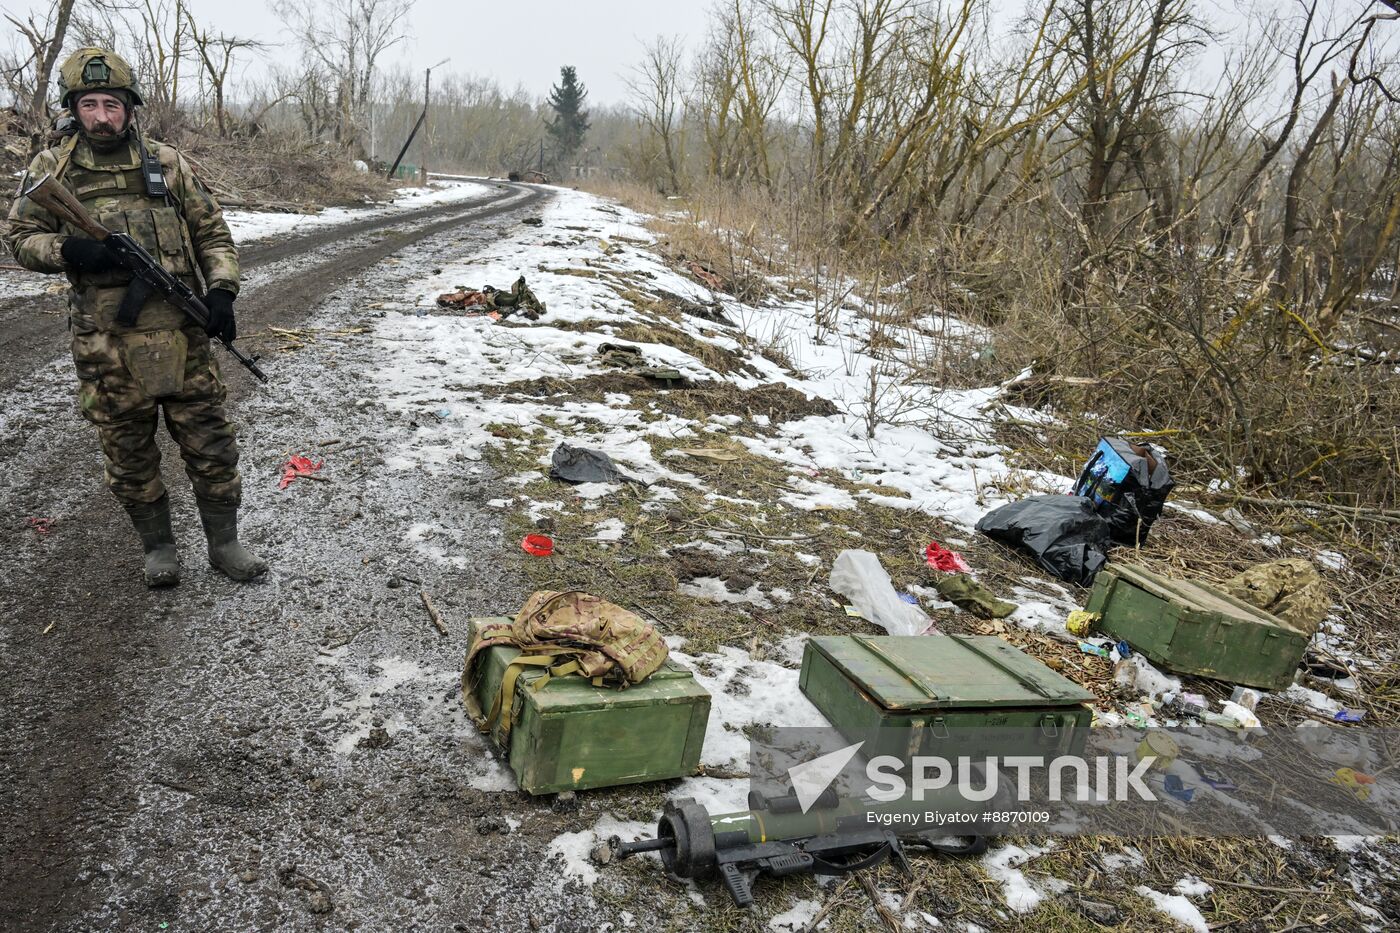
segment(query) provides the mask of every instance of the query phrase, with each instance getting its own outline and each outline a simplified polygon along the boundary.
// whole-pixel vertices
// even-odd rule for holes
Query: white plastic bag
[[[896,592],[888,575],[875,554],[861,550],[847,550],[840,553],[833,564],[830,580],[832,590],[846,597],[862,617],[884,628],[889,634],[904,636],[937,633],[930,617],[919,608],[902,600]]]

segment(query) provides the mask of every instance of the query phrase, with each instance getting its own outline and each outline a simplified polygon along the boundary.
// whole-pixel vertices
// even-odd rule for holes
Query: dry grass
[[[584,588],[629,607],[685,641],[685,652],[702,655],[724,645],[743,647],[757,660],[773,656],[775,643],[794,633],[835,634],[877,632],[869,623],[847,617],[826,589],[824,572],[839,551],[854,546],[876,551],[899,589],[927,581],[921,550],[928,540],[966,539],[958,546],[996,595],[1015,600],[1016,589],[1060,591],[1020,556],[922,514],[861,501],[854,510],[796,510],[781,500],[794,490],[794,468],[747,452],[732,438],[733,430],[758,435],[770,430],[748,423],[709,439],[651,437],[652,456],[701,480],[699,489],[668,482],[678,500],[650,503],[646,491],[629,486],[590,505],[574,501],[569,487],[544,478],[506,490],[520,497],[508,520],[508,542],[538,529],[524,514],[523,501],[565,503],[539,523],[557,540],[555,558],[520,558],[524,574],[539,588]],[[1245,931],[1296,928],[1363,929],[1348,874],[1356,863],[1380,874],[1380,865],[1338,852],[1329,840],[1302,840],[1286,851],[1264,839],[1063,838],[1019,869],[1047,894],[1026,914],[1009,910],[1001,887],[979,860],[918,856],[909,876],[886,866],[871,881],[904,909],[995,930],[1163,929],[1170,923],[1136,887],[1168,893],[1189,875],[1213,885],[1212,894],[1193,899],[1211,924]],[[853,879],[825,885],[809,877],[761,880],[756,911],[736,910],[713,880],[698,885],[708,904],[698,916],[687,885],[665,876],[653,859],[608,865],[591,894],[602,905],[632,910],[639,889],[647,891],[662,930],[765,930],[768,920],[803,899],[819,903],[829,931],[865,931],[883,924],[864,885]],[[533,380],[492,389],[492,394],[595,401],[622,391],[645,420],[671,415],[701,420],[712,414],[773,413],[775,422],[801,416],[822,403],[776,387],[744,392],[722,383],[666,391],[621,371],[573,380]],[[1221,578],[1272,552],[1227,525],[1206,524],[1170,511],[1143,549],[1119,556],[1176,574]],[[1137,697],[1114,687],[1109,663],[1045,635],[984,622],[956,610],[934,610],[933,619],[945,633],[997,633],[1094,692],[1103,708],[1122,710]],[[604,812],[649,823],[678,786],[672,783],[589,793],[572,829],[589,829]],[[501,425],[491,432],[506,441],[487,454],[503,477],[539,469],[554,443],[542,429]],[[680,593],[681,584],[701,576],[724,580],[729,591],[787,589],[794,598],[764,607],[714,602]],[[654,302],[640,310],[633,339],[657,340],[667,336],[666,317]],[[1365,675],[1373,721],[1392,724],[1400,713],[1385,697],[1376,673]],[[666,456],[674,447],[725,445],[741,457],[729,463]],[[1049,466],[1045,445],[1030,435],[1008,434],[1028,465]],[[585,445],[611,430],[606,422],[574,418],[568,430],[571,441]],[[855,474],[826,470],[811,479],[857,495],[869,489]],[[1267,723],[1297,722],[1303,712],[1271,699],[1259,711]],[[617,518],[627,529],[621,542],[590,541],[597,523]],[[1117,868],[1104,859],[1129,845],[1141,853],[1143,863]],[[1223,684],[1186,677],[1187,688],[1221,699],[1228,694]],[[1339,595],[1365,577],[1361,569],[1336,575]],[[716,554],[686,546],[697,541],[728,542],[730,553]],[[1063,894],[1050,893],[1052,878],[1069,885]],[[1005,840],[1040,847],[1046,840]],[[1063,457],[1083,456],[1066,445]],[[814,567],[798,554],[818,557]]]

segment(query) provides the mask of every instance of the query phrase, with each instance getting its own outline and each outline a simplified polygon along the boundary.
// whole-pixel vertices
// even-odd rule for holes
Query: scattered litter
[[[1223,715],[1233,721],[1235,727],[1247,729],[1259,728],[1262,724],[1252,710],[1231,701],[1223,701],[1221,707]]]
[[[976,530],[1001,543],[1029,552],[1041,567],[1064,581],[1087,586],[1106,563],[1109,544],[1109,525],[1095,510],[1091,499],[1076,496],[1046,495],[1032,497],[997,508],[982,516],[976,524]]]
[[[322,469],[324,461],[313,461],[309,458],[301,455],[293,455],[284,466],[283,472],[278,485],[278,489],[285,489],[297,478],[319,478],[312,475]]]
[[[1208,702],[1204,695],[1196,693],[1183,693],[1180,697],[1180,701],[1188,710],[1192,709],[1196,709],[1202,712],[1208,708]]]
[[[1168,733],[1161,731],[1153,731],[1144,736],[1135,749],[1136,760],[1140,762],[1152,758],[1151,768],[1166,773],[1179,755],[1179,745]]]
[[[971,569],[960,553],[945,549],[937,541],[932,541],[927,545],[925,553],[927,564],[935,569],[946,572],[970,573]]]
[[[1259,691],[1242,686],[1236,686],[1231,694],[1230,701],[1237,704],[1246,709],[1252,711],[1256,710],[1260,697]]]
[[[1309,650],[1303,662],[1308,674],[1314,677],[1335,681],[1341,681],[1354,677],[1354,673],[1344,660],[1333,657],[1326,657],[1313,650]]]
[[[546,557],[553,555],[554,545],[552,538],[543,534],[533,533],[525,536],[521,543],[522,550],[534,556]]]
[[[57,519],[41,517],[30,517],[26,519],[26,525],[40,535],[46,535],[51,532]]]
[[[1239,788],[1222,772],[1215,768],[1200,762],[1191,762],[1192,766],[1203,783],[1217,791],[1233,791]]]
[[[906,604],[900,599],[878,557],[869,551],[847,550],[841,552],[834,561],[830,579],[831,589],[847,598],[863,618],[886,629],[891,635],[916,635],[936,632],[933,622],[920,608]]]
[[[719,462],[731,462],[741,459],[738,455],[722,448],[677,448],[677,453],[693,457]]]
[[[657,366],[648,362],[640,347],[628,344],[603,343],[598,346],[597,354],[601,362],[606,365],[628,370],[641,377],[666,383],[667,387],[685,382],[685,378],[679,370],[673,367]]]
[[[437,306],[457,310],[464,310],[475,307],[484,307],[488,301],[488,294],[482,290],[460,289],[454,292],[440,294],[436,300]]]
[[[687,264],[686,268],[698,279],[711,289],[715,291],[722,291],[723,281],[719,276],[707,269],[698,262],[691,261]]]
[[[1359,772],[1349,767],[1344,767],[1337,770],[1329,781],[1348,790],[1361,801],[1369,800],[1373,787],[1377,782],[1374,776]]]
[[[437,306],[446,309],[467,311],[471,309],[480,309],[472,313],[489,315],[496,321],[518,313],[533,321],[547,312],[545,304],[537,298],[528,286],[524,276],[520,276],[507,292],[488,285],[478,290],[460,287],[455,291],[441,294],[436,299]]]
[[[1066,627],[1069,633],[1081,637],[1087,636],[1101,617],[1099,613],[1093,613],[1082,610],[1077,610],[1070,612],[1066,620]]]
[[[1345,723],[1357,723],[1361,722],[1365,715],[1365,711],[1352,711],[1344,708],[1337,711],[1333,718],[1335,721]]]
[[[561,443],[554,451],[551,460],[550,478],[570,483],[607,483],[640,482],[620,471],[608,455],[602,452]]]
[[[1084,653],[1098,656],[1107,660],[1110,656],[1109,648],[1086,641],[1079,641],[1079,649]]]
[[[1190,803],[1194,797],[1195,789],[1186,787],[1179,776],[1172,774],[1166,774],[1163,779],[1163,789],[1169,795],[1185,803]]]
[[[967,573],[945,573],[932,580],[932,584],[943,598],[980,618],[993,619],[1005,618],[1015,612],[1017,608],[1015,604],[999,599],[987,588]]]

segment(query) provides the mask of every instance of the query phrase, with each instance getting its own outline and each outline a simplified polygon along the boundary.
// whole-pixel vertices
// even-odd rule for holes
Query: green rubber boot
[[[180,566],[172,530],[168,496],[163,495],[153,503],[124,504],[141,540],[145,556],[144,571],[145,582],[151,588],[175,586],[180,580]]]
[[[268,563],[250,552],[238,541],[237,526],[237,505],[202,500],[196,499],[207,539],[210,565],[235,581],[248,581],[264,574],[268,569]]]

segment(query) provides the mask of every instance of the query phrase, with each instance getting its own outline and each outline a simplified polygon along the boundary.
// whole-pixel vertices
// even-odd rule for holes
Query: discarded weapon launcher
[[[753,792],[749,798],[750,810],[713,816],[690,797],[668,801],[658,822],[657,839],[625,842],[614,836],[608,842],[610,856],[622,859],[641,852],[658,852],[667,871],[684,878],[703,878],[717,872],[737,906],[749,906],[753,903],[752,884],[761,873],[777,876],[805,873],[839,875],[877,866],[892,857],[907,871],[906,847],[914,846],[950,855],[976,855],[986,850],[987,838],[979,835],[960,845],[937,841],[948,837],[927,828],[910,830],[901,824],[922,822],[927,827],[928,814],[959,812],[975,818],[982,808],[950,793],[928,795],[916,805],[907,800],[884,803],[865,798],[843,801],[829,787],[804,815],[795,796],[765,798]]]
[[[22,194],[63,222],[106,244],[133,277],[119,315],[136,314],[152,292],[157,292],[168,302],[181,310],[202,327],[207,326],[210,314],[200,297],[187,285],[169,272],[127,233],[108,230],[94,219],[77,199],[51,176],[47,174],[37,182],[25,189]],[[248,357],[228,341],[217,338],[228,352],[263,383],[269,379],[257,364],[260,357]]]

